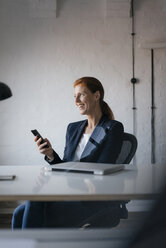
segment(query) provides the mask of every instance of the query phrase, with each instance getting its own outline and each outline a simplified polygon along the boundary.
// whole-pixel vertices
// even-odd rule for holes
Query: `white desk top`
[[[152,165],[140,165],[136,167],[132,165],[126,165],[125,171],[120,171],[113,174],[102,176],[93,175],[77,173],[58,172],[46,171],[43,166],[4,166],[0,165],[0,175],[11,174],[17,175],[13,181],[0,181],[0,201],[27,200],[52,201],[75,200],[121,200],[144,199],[153,199],[160,193],[166,174],[166,166]]]
[[[87,247],[96,248],[108,248],[112,247],[117,248],[127,247],[128,242],[134,233],[132,229],[126,230],[117,230],[109,229],[103,228],[105,229],[91,229],[87,230],[75,229],[36,229],[32,230],[32,229],[21,231],[23,230],[14,230],[16,231],[8,230],[0,230],[0,247],[7,248],[12,247],[23,248],[21,247],[34,248],[83,248]]]

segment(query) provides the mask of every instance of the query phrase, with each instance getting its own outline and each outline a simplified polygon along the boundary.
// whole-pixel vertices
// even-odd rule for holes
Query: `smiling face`
[[[84,85],[80,84],[76,86],[75,85],[74,91],[75,103],[76,105],[79,109],[81,115],[93,115],[94,111],[95,111],[98,109],[96,108],[100,108],[99,102],[100,96],[99,90],[94,93],[93,93]]]

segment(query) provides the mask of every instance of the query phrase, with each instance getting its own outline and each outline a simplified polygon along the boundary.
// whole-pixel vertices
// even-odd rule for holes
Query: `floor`
[[[15,202],[0,202],[0,228],[3,229],[10,228],[11,226],[11,221],[13,210],[17,205],[17,203]]]

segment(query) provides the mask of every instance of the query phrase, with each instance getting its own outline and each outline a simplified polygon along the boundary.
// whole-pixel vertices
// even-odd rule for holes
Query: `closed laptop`
[[[87,173],[97,175],[105,175],[110,174],[116,172],[125,168],[124,164],[114,164],[98,163],[94,163],[76,162],[66,162],[64,163],[56,164],[52,166],[51,165],[51,170],[54,171],[61,171],[70,172]]]

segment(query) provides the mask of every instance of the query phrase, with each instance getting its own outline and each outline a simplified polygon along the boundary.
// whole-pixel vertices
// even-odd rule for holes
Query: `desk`
[[[103,176],[66,172],[50,172],[45,170],[43,166],[4,166],[0,165],[0,175],[11,174],[15,174],[16,178],[12,181],[0,181],[0,201],[14,201],[21,200],[50,201],[83,200],[93,201],[94,200],[121,200],[144,199],[153,199],[157,197],[161,190],[166,174],[166,166],[152,165],[140,165],[136,167],[132,165],[126,165],[125,170],[117,172],[113,174]]]
[[[26,230],[22,231],[16,230],[17,231],[2,230],[0,233],[0,247],[16,247],[23,248],[21,247],[40,248],[83,248],[87,247],[94,248],[108,248],[112,247],[117,248],[127,247],[128,242],[134,233],[133,230],[127,230],[121,231],[109,229],[103,228],[105,229],[78,230],[80,229],[47,229],[41,230],[43,229]],[[4,241],[6,241],[6,246],[4,245]]]

